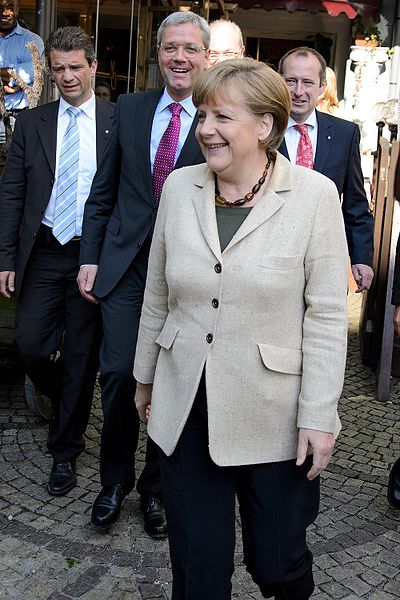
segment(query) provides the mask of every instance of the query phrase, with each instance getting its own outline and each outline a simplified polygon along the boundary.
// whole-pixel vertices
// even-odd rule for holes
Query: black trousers
[[[78,271],[79,241],[72,241],[63,246],[48,231],[46,236],[42,233],[34,247],[23,278],[22,288],[17,302],[16,317],[16,341],[28,374],[38,390],[50,398],[54,408],[54,417],[49,430],[48,449],[56,461],[74,460],[84,448],[83,436],[89,419],[93,393],[99,363],[98,355],[101,338],[101,319],[99,307],[83,299],[79,291],[76,280]],[[55,363],[49,358],[62,347],[62,358]]]
[[[100,300],[104,334],[100,352],[100,382],[102,390],[102,402],[104,419],[101,440],[100,472],[102,485],[108,485],[126,480],[135,480],[135,453],[138,445],[139,429],[139,418],[134,404],[135,382],[133,375],[133,366],[146,278],[150,239],[148,239],[143,246],[130,267],[118,284],[110,294]],[[136,486],[139,494],[153,493],[161,499],[161,488],[157,446],[148,438],[145,466]]]
[[[205,383],[203,377],[190,415],[174,453],[169,458],[159,449],[164,501],[167,517],[173,577],[172,600],[229,600],[231,596],[231,578],[234,568],[235,526],[235,494],[239,504],[243,539],[244,563],[264,598],[274,597],[280,600],[307,600],[314,590],[312,572],[312,556],[306,544],[306,527],[316,519],[319,506],[319,478],[308,482],[306,474],[310,466],[310,457],[304,466],[296,467],[294,460],[275,463],[233,467],[219,467],[211,460],[208,450],[207,414]]]

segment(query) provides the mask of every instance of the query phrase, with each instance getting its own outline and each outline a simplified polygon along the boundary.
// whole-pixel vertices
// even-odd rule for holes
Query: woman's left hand
[[[134,399],[137,410],[139,414],[140,420],[145,423],[147,422],[150,412],[151,396],[152,394],[153,384],[145,384],[137,382],[136,391]]]
[[[332,454],[335,443],[334,434],[315,430],[299,428],[299,434],[297,452],[297,458],[296,465],[300,466],[303,464],[306,458],[309,445],[313,448],[313,464],[306,477],[311,480],[318,476],[328,465]]]

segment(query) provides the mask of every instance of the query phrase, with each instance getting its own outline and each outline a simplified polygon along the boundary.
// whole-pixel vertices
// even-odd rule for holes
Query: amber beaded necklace
[[[269,157],[262,175],[258,181],[253,187],[251,191],[244,196],[244,197],[234,201],[228,201],[222,196],[220,194],[218,187],[216,173],[215,176],[215,203],[218,205],[228,207],[230,208],[243,206],[245,203],[250,202],[259,191],[265,182],[271,162]]]

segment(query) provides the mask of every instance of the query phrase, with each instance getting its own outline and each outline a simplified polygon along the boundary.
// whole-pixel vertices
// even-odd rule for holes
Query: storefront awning
[[[380,0],[365,0],[362,2],[354,2],[347,0],[237,0],[237,3],[243,8],[247,9],[259,6],[267,10],[272,10],[278,8],[283,8],[291,12],[302,9],[306,9],[310,12],[315,12],[324,11],[333,17],[343,13],[350,19],[354,19],[358,14],[366,18],[372,18],[377,22],[379,19],[379,8]]]

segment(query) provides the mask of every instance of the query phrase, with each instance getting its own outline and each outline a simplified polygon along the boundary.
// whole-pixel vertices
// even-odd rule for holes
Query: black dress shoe
[[[167,526],[164,508],[160,500],[152,494],[146,494],[140,498],[140,507],[144,515],[144,529],[153,539],[163,539],[167,537]]]
[[[120,515],[124,498],[132,491],[134,484],[130,482],[120,482],[108,486],[104,486],[94,502],[91,515],[91,521],[98,531],[104,532],[117,521]]]
[[[387,497],[389,504],[394,507],[400,509],[400,457],[393,465],[389,475],[389,480],[388,484]]]
[[[61,496],[65,494],[75,487],[77,482],[75,470],[75,461],[61,462],[54,461],[47,488],[49,494],[55,496]]]

